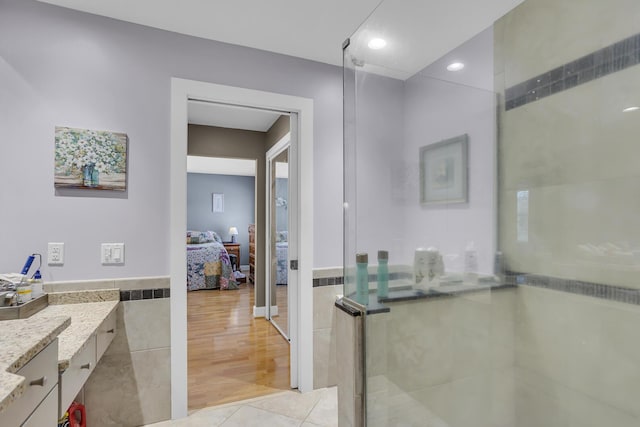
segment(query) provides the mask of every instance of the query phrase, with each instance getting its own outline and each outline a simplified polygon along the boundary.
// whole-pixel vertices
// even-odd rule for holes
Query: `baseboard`
[[[265,317],[266,315],[266,310],[264,306],[260,307],[253,306],[253,316],[254,318],[261,317]],[[278,314],[278,307],[276,306],[272,306],[271,309],[271,315],[273,316],[277,316]]]

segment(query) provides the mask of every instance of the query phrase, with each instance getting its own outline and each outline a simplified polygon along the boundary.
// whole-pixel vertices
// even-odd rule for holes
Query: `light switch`
[[[101,261],[103,265],[107,265],[124,264],[124,243],[103,243],[101,246]]]

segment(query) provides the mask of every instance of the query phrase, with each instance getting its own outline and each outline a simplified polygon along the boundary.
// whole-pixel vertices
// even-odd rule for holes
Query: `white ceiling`
[[[336,65],[342,65],[341,43],[353,34],[378,5],[379,0],[325,0],[316,2],[295,0],[237,0],[231,1],[177,0],[40,0],[52,4],[171,31],[313,60]],[[371,71],[400,78],[407,78],[489,26],[498,18],[523,0],[385,0],[351,41],[359,60],[364,60]],[[385,37],[389,43],[385,49],[373,52],[366,49],[366,44],[372,35]]]
[[[280,117],[282,113],[265,110],[244,107],[224,105],[215,103],[199,101],[188,101],[188,123],[193,124],[264,132],[268,131],[276,120]]]
[[[240,159],[222,158],[195,156],[187,156],[187,173],[194,173],[227,175],[244,176],[251,176],[255,177],[256,171],[256,160]],[[276,162],[276,178],[288,178],[288,163]]]
[[[195,156],[187,156],[187,172],[192,173],[217,174],[224,175],[249,176],[255,176],[255,160],[237,159],[219,158]]]

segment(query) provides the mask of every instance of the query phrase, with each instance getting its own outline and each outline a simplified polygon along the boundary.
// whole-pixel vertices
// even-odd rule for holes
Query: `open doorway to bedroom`
[[[290,345],[264,317],[264,267],[258,260],[265,255],[264,239],[256,238],[256,233],[263,233],[266,214],[264,166],[266,151],[288,131],[289,117],[280,113],[198,101],[189,101],[187,168],[187,354],[188,408],[192,410],[251,398],[290,389]]]

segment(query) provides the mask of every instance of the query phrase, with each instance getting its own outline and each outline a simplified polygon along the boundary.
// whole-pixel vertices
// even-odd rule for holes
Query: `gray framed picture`
[[[459,136],[428,145],[420,148],[420,202],[424,205],[430,205],[452,203],[466,203],[468,199],[468,134]]]

